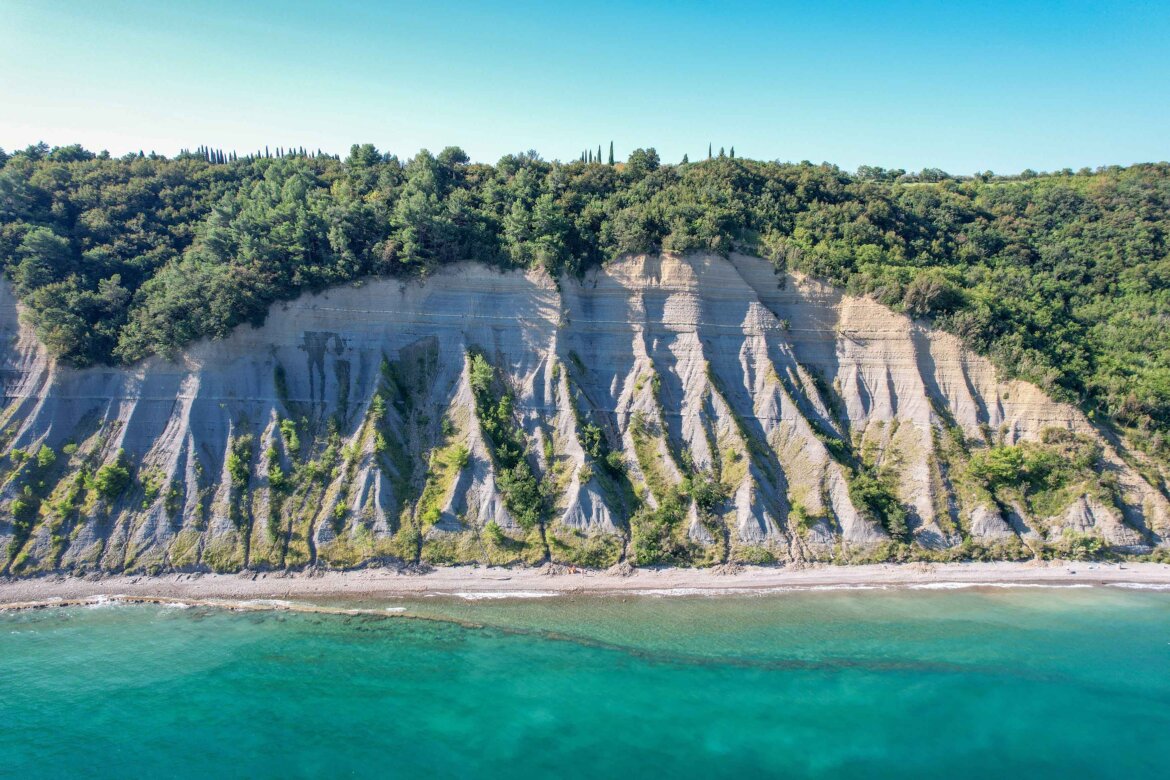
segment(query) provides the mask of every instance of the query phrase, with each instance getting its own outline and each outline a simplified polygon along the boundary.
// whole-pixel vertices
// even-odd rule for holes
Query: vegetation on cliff
[[[666,166],[652,149],[635,151],[624,164],[546,162],[534,153],[503,157],[496,165],[472,164],[457,147],[400,160],[369,145],[354,146],[346,159],[296,152],[246,159],[207,150],[171,158],[137,155],[115,159],[76,147],[33,146],[0,159],[0,259],[41,339],[55,354],[75,365],[127,362],[155,353],[170,354],[196,338],[225,336],[236,324],[261,322],[273,301],[371,274],[410,274],[459,259],[577,274],[624,252],[749,251],[877,299],[956,333],[1003,368],[1126,428],[1142,446],[1165,457],[1170,420],[1170,274],[1170,164],[999,177],[989,174],[960,178],[930,169],[914,175],[864,166],[853,174],[830,165],[768,163],[722,156],[699,162]]]

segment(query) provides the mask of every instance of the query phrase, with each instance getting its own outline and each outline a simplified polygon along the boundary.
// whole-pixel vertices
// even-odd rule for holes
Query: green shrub
[[[880,522],[893,539],[904,542],[909,540],[909,532],[906,512],[897,499],[895,492],[895,482],[891,475],[879,475],[863,471],[853,475],[849,481],[849,495],[854,506]]]
[[[473,351],[469,353],[470,379],[477,413],[497,469],[497,485],[503,497],[505,505],[519,525],[527,531],[539,523],[544,511],[544,497],[540,485],[525,456],[527,441],[523,431],[513,417],[513,400],[509,392],[498,392],[495,387],[496,371],[481,353]],[[466,448],[463,448],[461,468],[466,462]]]
[[[237,437],[231,442],[227,458],[227,467],[233,488],[240,490],[247,487],[250,477],[250,469],[252,454],[253,437],[249,434]]]
[[[727,493],[725,487],[708,472],[697,472],[690,477],[689,484],[689,493],[699,508],[705,512],[710,512],[720,503],[727,499]]]
[[[290,419],[282,419],[280,422],[280,432],[286,448],[290,456],[294,457],[299,453],[301,444],[298,436],[296,423]]]
[[[686,506],[681,495],[672,490],[655,510],[645,505],[637,511],[631,519],[631,541],[635,565],[647,565],[688,562],[692,547],[682,535],[682,526],[685,521]]]
[[[55,463],[57,457],[52,448],[42,444],[37,452],[36,457],[37,467],[42,470],[47,469]]]
[[[505,545],[506,537],[502,529],[496,521],[493,520],[488,522],[484,528],[484,534],[491,543],[497,546]]]
[[[1023,449],[1017,446],[997,446],[977,453],[971,459],[969,470],[972,476],[983,482],[991,489],[1005,485],[1017,485],[1022,483],[1026,476],[1027,463]]]
[[[10,507],[11,513],[15,520],[22,523],[26,523],[34,518],[38,511],[40,503],[38,499],[31,494],[31,491],[12,500]]]
[[[101,466],[93,476],[93,488],[102,498],[108,501],[113,501],[120,497],[129,486],[131,482],[130,472],[125,462],[125,455],[123,450],[119,450],[117,457],[114,461]]]

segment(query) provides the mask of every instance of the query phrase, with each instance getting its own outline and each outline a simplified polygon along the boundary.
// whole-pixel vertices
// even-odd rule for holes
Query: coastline
[[[857,566],[812,566],[799,569],[749,566],[736,570],[671,568],[634,570],[628,574],[586,570],[573,571],[544,568],[441,567],[422,573],[375,569],[353,571],[279,572],[228,574],[175,574],[150,577],[121,575],[96,578],[52,576],[0,581],[0,611],[114,601],[200,604],[245,609],[301,609],[359,615],[371,611],[288,603],[290,599],[344,601],[446,597],[473,600],[589,595],[596,596],[705,596],[762,594],[770,591],[881,588],[942,589],[975,587],[1096,586],[1107,585],[1170,590],[1170,563],[1108,563],[1055,561],[928,564],[880,564]]]

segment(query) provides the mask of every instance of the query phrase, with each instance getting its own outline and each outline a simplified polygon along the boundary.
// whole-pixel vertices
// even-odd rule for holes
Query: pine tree
[[[689,159],[687,154],[684,153],[684,154],[680,164],[685,165],[689,163]]]
[[[614,153],[613,142],[612,139],[609,145],[608,165],[613,166],[614,164]]]

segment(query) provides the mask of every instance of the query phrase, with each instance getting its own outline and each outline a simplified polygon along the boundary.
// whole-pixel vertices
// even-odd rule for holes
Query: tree
[[[130,473],[125,461],[125,453],[120,449],[115,460],[100,467],[93,477],[93,487],[100,496],[108,501],[112,501],[118,498],[130,484]]]
[[[732,159],[736,158],[735,157],[735,153],[734,146],[730,146],[730,152],[729,157]]]
[[[49,160],[57,162],[71,162],[86,161],[94,159],[94,154],[88,151],[78,144],[61,147],[57,147],[51,150],[47,156]]]
[[[633,180],[639,180],[645,177],[649,173],[658,169],[660,162],[658,154],[654,148],[645,149],[639,148],[633,151],[627,161],[625,174]]]
[[[378,165],[381,161],[381,155],[373,144],[352,145],[348,156],[345,161],[346,166],[354,168],[370,168]]]
[[[611,140],[609,147],[608,161],[608,165],[613,166],[615,162],[614,158],[614,154],[613,141]],[[0,153],[2,153],[1,149]]]
[[[681,163],[682,165],[686,165],[690,162],[689,161],[688,155],[684,153]]]
[[[482,396],[490,390],[494,377],[494,367],[481,355],[477,353],[471,355],[469,362],[469,384],[473,392]]]
[[[708,160],[712,159],[712,147],[711,143],[709,143],[708,152]]]
[[[904,307],[909,314],[916,317],[933,316],[942,313],[952,311],[962,304],[962,292],[940,272],[928,271],[917,275],[907,288],[902,300]]]
[[[72,248],[68,239],[58,235],[48,228],[42,227],[33,227],[21,240],[16,253],[20,260],[16,271],[15,278],[19,293],[25,295],[56,280],[65,278],[75,269],[75,262]]]

